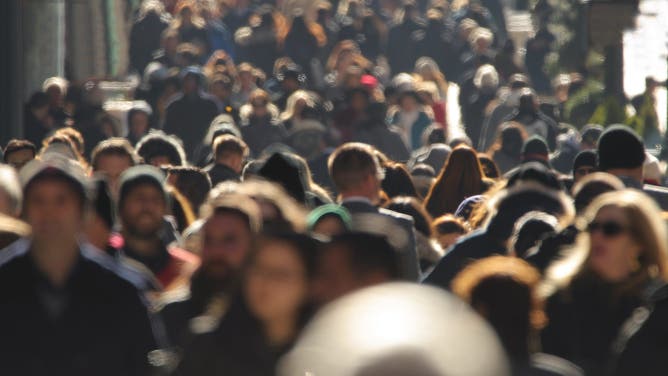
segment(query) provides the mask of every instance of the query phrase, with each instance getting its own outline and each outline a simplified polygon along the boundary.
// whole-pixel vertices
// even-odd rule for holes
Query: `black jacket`
[[[187,349],[176,373],[180,376],[206,376],[210,375],[243,376],[269,376],[274,375],[279,358],[291,348],[292,343],[281,346],[270,346],[262,331],[259,323],[252,316],[240,298],[234,301],[216,329],[210,332],[196,336]]]
[[[53,287],[37,268],[29,253],[30,244],[28,240],[20,240],[2,252],[0,259],[0,353],[3,359],[0,363],[0,375],[143,375],[149,372],[147,354],[156,348],[152,324],[140,294],[133,284],[119,275],[120,267],[100,251],[84,246],[64,288]]]
[[[222,182],[229,181],[233,181],[237,182],[240,181],[240,175],[233,170],[229,167],[223,164],[212,164],[204,168],[204,171],[207,172],[211,180],[212,187],[214,187],[218,184]]]
[[[192,157],[193,152],[204,137],[208,129],[211,122],[218,113],[218,107],[208,94],[201,93],[193,96],[186,96],[180,93],[167,107],[164,127],[164,131],[169,134],[174,134],[182,139],[184,148],[189,157]]]

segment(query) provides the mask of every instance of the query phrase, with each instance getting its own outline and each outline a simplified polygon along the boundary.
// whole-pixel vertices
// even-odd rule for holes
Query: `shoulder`
[[[87,261],[88,265],[100,270],[101,281],[105,281],[119,285],[126,285],[134,290],[145,291],[157,289],[156,283],[150,273],[146,270],[120,259],[116,259],[89,244],[81,244],[81,256]]]
[[[1,250],[0,251],[0,270],[4,269],[18,259],[19,259],[26,255],[30,247],[30,241],[26,238],[22,238],[13,243],[9,246]]]
[[[414,221],[413,218],[405,214],[396,212],[388,209],[382,208],[379,209],[379,214],[384,215],[390,217],[399,222],[404,223],[410,224],[412,226]]]

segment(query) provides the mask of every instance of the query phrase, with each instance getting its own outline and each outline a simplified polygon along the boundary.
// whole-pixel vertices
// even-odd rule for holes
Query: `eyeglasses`
[[[597,231],[601,231],[604,236],[609,237],[613,237],[619,235],[627,230],[626,226],[624,226],[618,223],[613,221],[609,221],[601,222],[592,221],[587,227],[587,231],[591,234]]]

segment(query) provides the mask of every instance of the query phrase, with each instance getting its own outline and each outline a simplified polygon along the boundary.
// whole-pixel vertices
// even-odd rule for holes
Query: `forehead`
[[[204,223],[204,230],[212,233],[213,234],[225,232],[237,231],[241,229],[250,230],[248,222],[241,213],[229,211],[215,213]]]
[[[616,220],[623,222],[627,222],[628,220],[623,209],[615,205],[607,205],[598,210],[596,217],[599,220],[603,219]]]

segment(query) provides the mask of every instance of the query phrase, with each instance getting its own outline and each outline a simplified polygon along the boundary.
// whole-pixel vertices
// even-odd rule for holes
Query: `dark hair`
[[[28,108],[34,109],[39,108],[45,107],[49,105],[49,95],[41,91],[37,92],[33,93],[30,97],[27,103]]]
[[[415,229],[427,237],[432,237],[432,222],[433,220],[431,216],[416,198],[403,196],[405,197],[394,197],[390,202],[385,205],[385,208],[393,211],[411,216],[414,221],[414,225]]]
[[[13,153],[23,150],[28,150],[32,151],[34,157],[37,152],[36,147],[33,143],[27,140],[21,139],[11,139],[7,144],[4,151],[4,162],[7,162],[8,156]]]
[[[93,150],[91,156],[91,165],[94,171],[98,171],[98,164],[101,157],[108,156],[114,156],[127,157],[131,166],[137,165],[137,156],[132,146],[126,138],[110,138],[99,143]]]
[[[196,218],[192,208],[187,198],[180,193],[176,188],[170,186],[166,186],[166,193],[169,198],[169,207],[171,214],[175,220],[178,232],[181,233],[192,224]]]
[[[197,211],[207,198],[208,194],[212,187],[210,178],[206,172],[199,168],[190,166],[179,166],[175,167],[168,167],[168,173],[177,176],[174,186],[188,201],[192,209]]]
[[[451,214],[446,214],[434,219],[432,222],[432,234],[439,235],[445,235],[453,233],[464,234],[468,233],[466,225],[462,219]]]
[[[139,154],[146,163],[150,163],[152,159],[159,156],[163,156],[167,157],[172,165],[177,166],[184,165],[186,161],[184,149],[180,141],[176,136],[168,135],[161,131],[152,131],[138,141],[136,148],[137,154]]]
[[[460,145],[453,150],[430,190],[425,200],[425,206],[431,215],[435,217],[448,213],[454,213],[462,201],[468,197],[481,194],[489,188],[490,184],[486,179],[476,153],[474,149],[464,145]]]
[[[408,170],[402,164],[398,163],[389,162],[384,164],[385,173],[385,177],[382,181],[382,188],[389,197],[392,198],[399,196],[405,196],[418,197],[418,194]]]
[[[356,187],[360,184],[370,175],[375,175],[379,173],[380,166],[375,156],[373,147],[366,144],[358,143],[347,143],[336,149],[330,156],[328,161],[329,173],[336,187],[340,192]]]
[[[500,173],[498,167],[491,157],[486,154],[478,153],[478,158],[480,162],[482,168],[486,177],[493,179],[497,179],[500,178]]]
[[[355,232],[349,232],[334,237],[324,250],[326,252],[332,249],[344,249],[348,254],[348,258],[352,271],[358,276],[377,271],[381,271],[387,274],[390,279],[398,279],[400,275],[399,259],[396,251],[389,243],[386,238],[381,236],[367,233]]]
[[[213,146],[214,154],[216,159],[229,155],[238,155],[243,158],[247,156],[249,151],[248,147],[244,141],[232,135],[228,134],[223,134],[215,138],[213,142]]]

